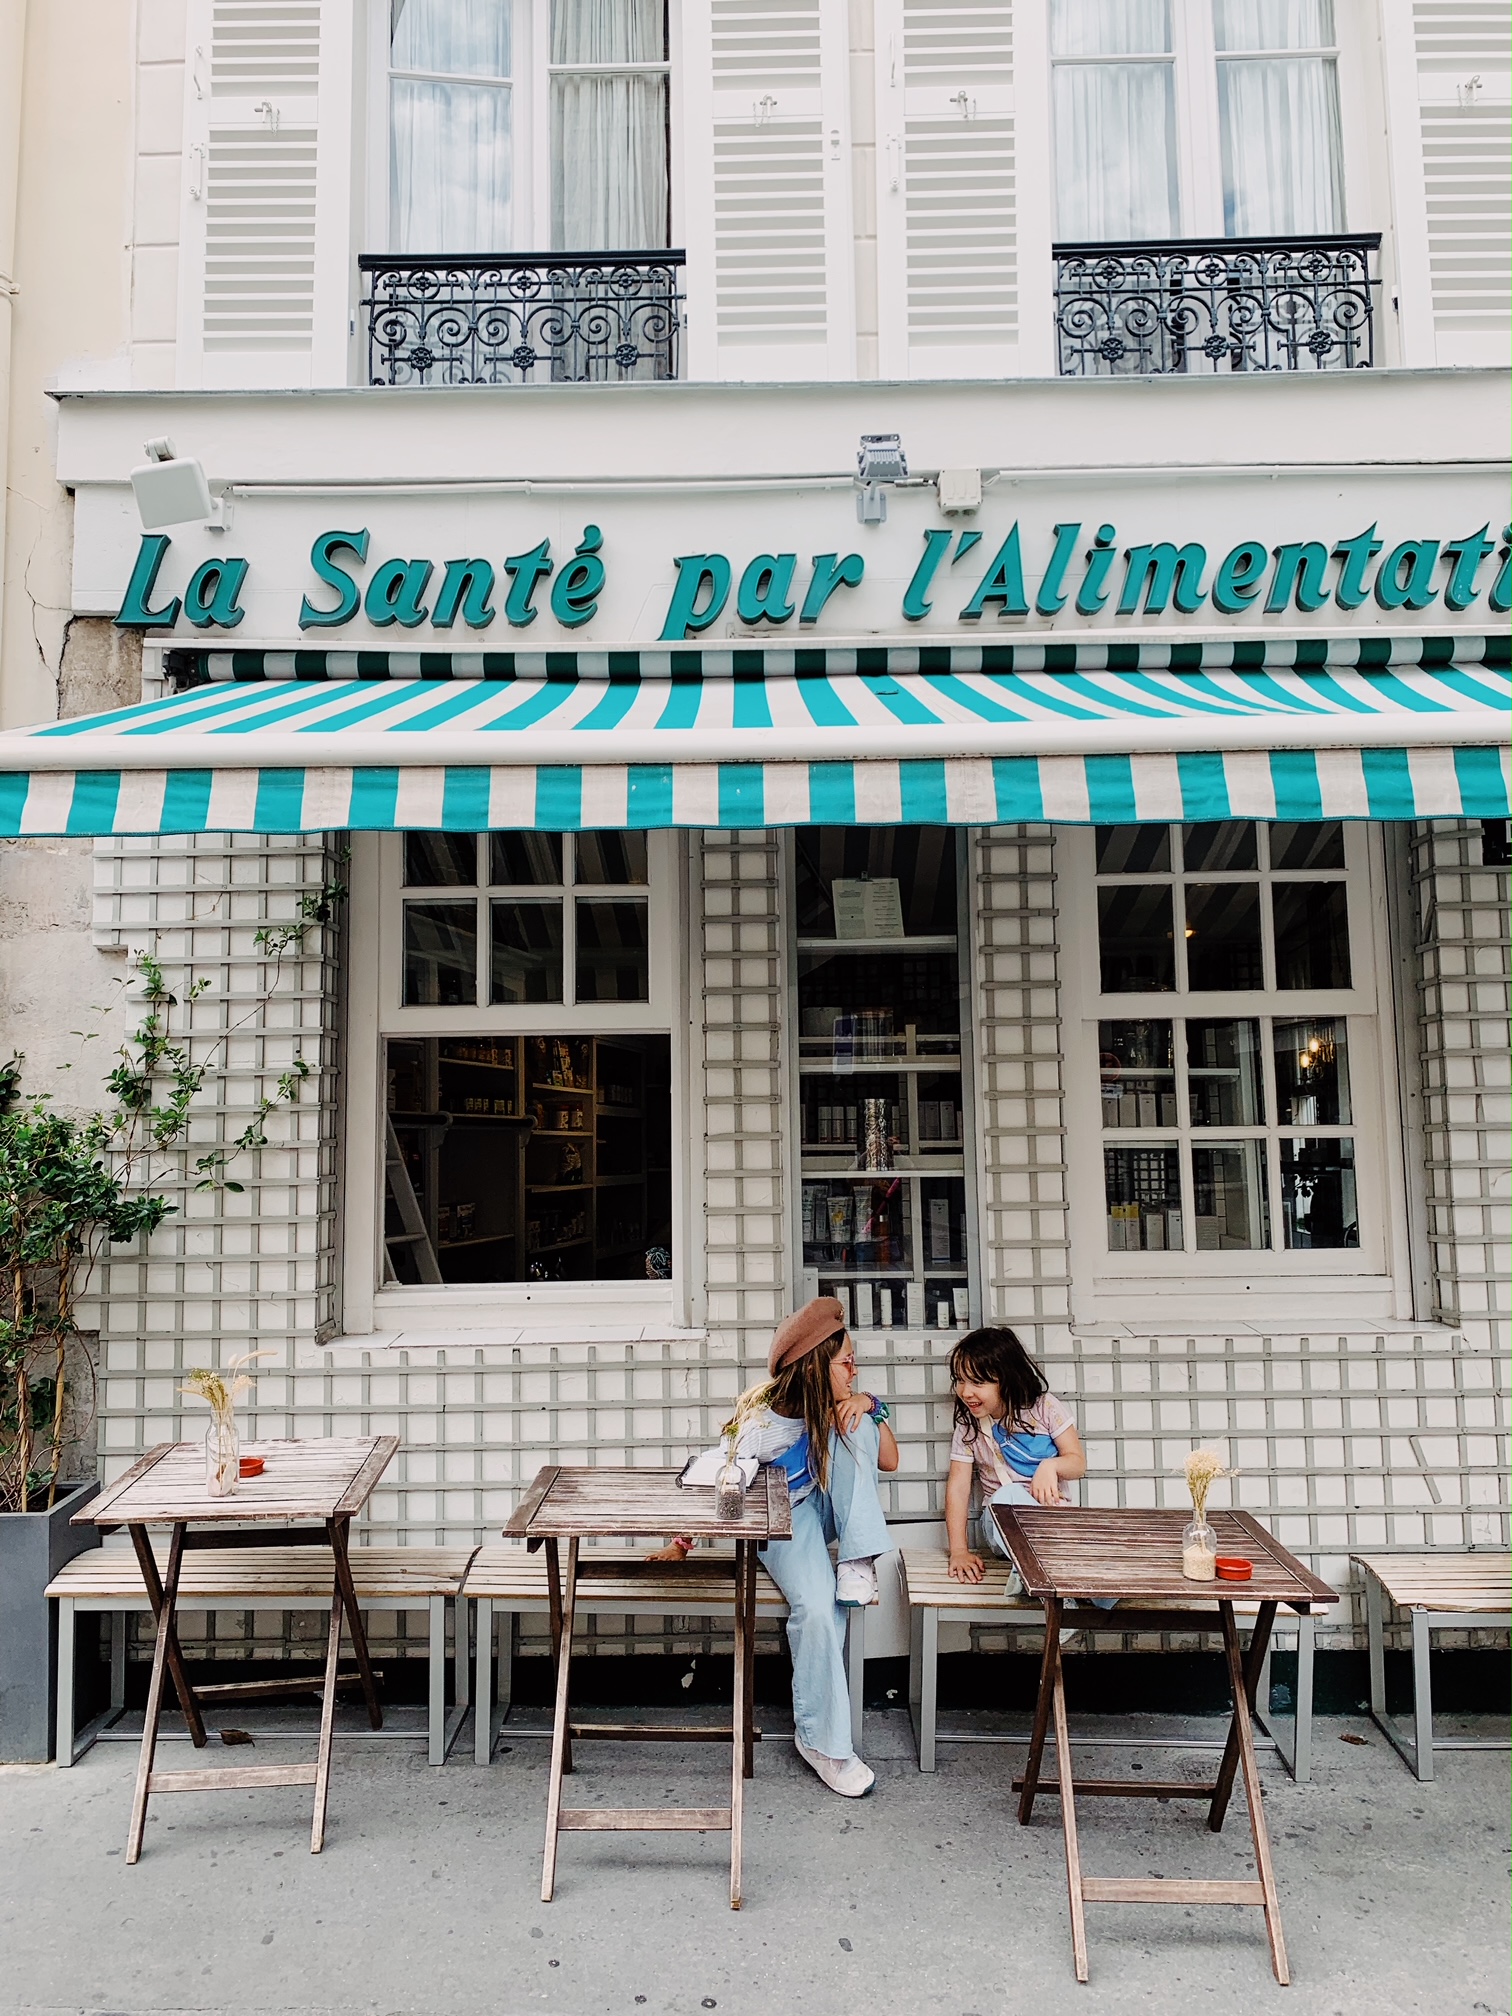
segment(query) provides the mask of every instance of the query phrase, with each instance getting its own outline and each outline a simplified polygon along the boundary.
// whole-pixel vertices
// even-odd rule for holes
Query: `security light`
[[[212,500],[203,467],[197,459],[176,457],[172,440],[160,436],[143,444],[149,461],[131,470],[130,478],[143,530],[152,531],[166,526],[197,522],[219,524],[223,520],[219,504]]]
[[[867,486],[882,482],[895,482],[908,478],[908,467],[898,433],[862,434],[857,459],[859,480]]]

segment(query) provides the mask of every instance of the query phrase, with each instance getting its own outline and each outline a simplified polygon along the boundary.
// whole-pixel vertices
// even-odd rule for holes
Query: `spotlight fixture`
[[[857,502],[857,520],[865,524],[886,522],[887,511],[886,497],[881,485],[908,479],[908,466],[898,433],[861,435],[857,456],[858,485]]]
[[[221,501],[212,499],[203,467],[197,459],[176,456],[173,442],[166,437],[156,437],[143,445],[149,461],[131,470],[130,479],[141,523],[146,532],[185,523],[205,523],[218,530],[227,522]]]

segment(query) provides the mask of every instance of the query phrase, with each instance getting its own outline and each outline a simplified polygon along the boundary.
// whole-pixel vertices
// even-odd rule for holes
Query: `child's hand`
[[[965,1550],[951,1550],[948,1571],[950,1579],[972,1583],[981,1582],[984,1572],[984,1562],[980,1556]]]
[[[686,1557],[686,1551],[678,1541],[674,1540],[662,1548],[643,1557],[650,1562],[681,1563]]]
[[[862,1421],[870,1418],[872,1410],[871,1396],[864,1393],[855,1393],[834,1403],[834,1418],[839,1432],[846,1436],[852,1434]]]
[[[1054,1459],[1046,1459],[1039,1464],[1029,1487],[1032,1497],[1042,1506],[1058,1506],[1061,1501],[1061,1483]]]

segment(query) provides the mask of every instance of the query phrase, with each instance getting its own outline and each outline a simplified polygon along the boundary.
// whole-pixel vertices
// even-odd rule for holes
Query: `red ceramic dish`
[[[1228,1557],[1218,1556],[1215,1562],[1215,1572],[1219,1579],[1242,1581],[1252,1579],[1253,1563],[1245,1557]]]
[[[239,1476],[244,1479],[254,1478],[263,1474],[265,1467],[265,1460],[259,1457],[251,1456],[242,1456],[239,1460]]]

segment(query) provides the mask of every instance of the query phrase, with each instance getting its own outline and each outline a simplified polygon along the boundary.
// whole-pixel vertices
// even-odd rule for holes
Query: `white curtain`
[[[512,150],[510,0],[391,0],[390,240],[393,251],[418,253],[487,253],[511,248]]]
[[[1224,186],[1225,232],[1232,237],[1333,232],[1343,227],[1342,153],[1336,69],[1332,57],[1281,54],[1222,59],[1217,66]],[[1217,50],[1286,51],[1328,48],[1333,40],[1331,0],[1213,0]]]
[[[1177,232],[1179,215],[1174,114],[1174,78],[1171,62],[1056,62],[1053,73],[1057,237],[1077,241],[1167,237]],[[1053,0],[1051,19],[1052,48],[1057,57],[1160,55],[1171,50],[1168,0]]]
[[[552,77],[552,248],[569,251],[657,249],[668,243],[667,97],[665,75],[585,73]],[[665,57],[663,0],[552,0],[551,59],[553,66],[663,62]]]

